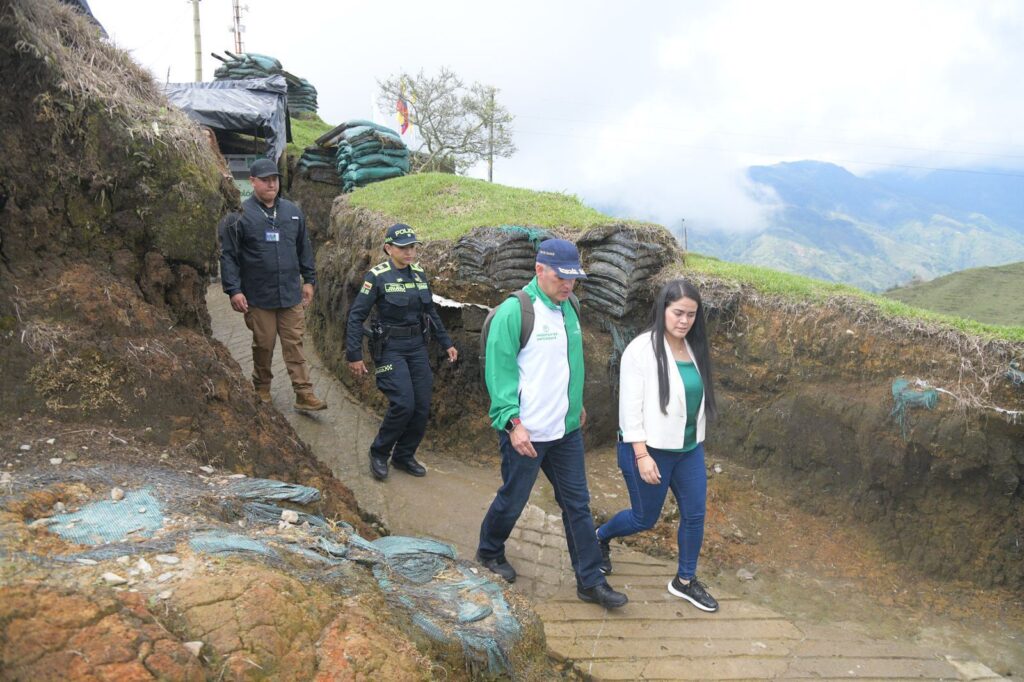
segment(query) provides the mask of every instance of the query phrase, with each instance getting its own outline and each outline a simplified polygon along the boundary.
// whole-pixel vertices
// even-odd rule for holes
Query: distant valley
[[[921,175],[892,171],[859,178],[838,165],[814,161],[802,161],[749,168],[749,178],[776,196],[777,204],[765,229],[751,233],[688,231],[689,249],[731,261],[748,263],[831,281],[847,283],[869,291],[881,291],[915,280],[928,280],[958,270],[1024,261],[1024,171],[932,171]]]

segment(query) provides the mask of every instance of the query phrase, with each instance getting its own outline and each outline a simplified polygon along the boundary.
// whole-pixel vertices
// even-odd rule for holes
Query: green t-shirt
[[[694,449],[698,444],[696,439],[697,429],[697,419],[704,392],[702,379],[693,362],[676,361],[676,365],[683,383],[684,387],[687,410],[684,443],[682,449],[670,449],[669,452],[688,452]]]

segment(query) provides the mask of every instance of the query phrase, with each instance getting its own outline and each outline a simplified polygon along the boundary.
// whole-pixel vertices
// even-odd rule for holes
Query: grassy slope
[[[1009,325],[1024,325],[1024,261],[997,267],[974,268],[954,273],[918,285],[887,291],[885,296],[919,308],[960,316],[986,323]]]
[[[622,222],[583,205],[575,196],[552,192],[539,192],[441,173],[423,173],[372,184],[356,190],[351,197],[351,204],[387,213],[413,226],[421,237],[432,239],[455,238],[478,226],[516,225],[581,231],[596,225]]]
[[[336,126],[322,121],[317,115],[310,119],[291,117],[292,142],[287,145],[287,153],[300,157],[305,147],[314,144],[315,140]]]
[[[350,204],[382,212],[414,226],[420,236],[429,239],[455,238],[478,226],[523,225],[582,231],[595,226],[623,221],[606,216],[584,205],[574,196],[509,187],[446,174],[429,173],[408,176],[372,184],[351,194]],[[690,253],[686,259],[685,268],[731,281],[750,285],[763,292],[802,300],[823,301],[833,297],[857,298],[875,306],[885,315],[927,321],[958,329],[968,333],[1014,341],[1024,341],[1024,326],[1003,327],[915,308],[903,303],[845,285],[830,283],[759,267],[734,263]]]

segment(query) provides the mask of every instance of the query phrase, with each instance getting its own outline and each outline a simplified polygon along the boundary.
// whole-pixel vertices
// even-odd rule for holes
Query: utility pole
[[[193,7],[194,41],[194,46],[195,52],[194,56],[195,64],[195,82],[202,82],[203,78],[202,73],[202,53],[201,40],[200,21],[199,0],[191,0]]]
[[[494,134],[494,89],[490,88],[490,95],[489,120],[488,166],[488,182],[493,182],[493,156]]]
[[[245,30],[245,26],[241,24],[241,15],[243,11],[248,11],[248,7],[242,8],[240,5],[240,0],[232,0],[233,18],[233,24],[231,30],[234,34],[234,49],[236,54],[240,54],[244,52],[244,46],[242,40],[242,34]]]
[[[683,264],[685,267],[686,257],[688,250],[687,229],[685,225],[685,217],[681,221],[681,227],[683,239]]]

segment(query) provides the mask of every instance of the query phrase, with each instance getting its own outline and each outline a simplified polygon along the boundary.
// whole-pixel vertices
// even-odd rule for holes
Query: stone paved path
[[[593,680],[882,679],[987,680],[1000,678],[982,663],[955,660],[912,642],[873,639],[848,626],[828,626],[794,622],[773,611],[713,589],[722,606],[717,614],[706,614],[668,594],[665,588],[674,567],[613,542],[614,573],[608,581],[631,597],[628,606],[613,613],[577,600],[561,522],[546,480],[539,484],[509,543],[507,555],[521,575],[513,588],[530,598],[543,621],[552,657],[572,660],[578,669]],[[344,387],[321,366],[309,341],[305,346],[317,395],[329,402],[329,409],[309,416],[292,411],[293,396],[279,349],[275,356],[272,399],[318,456],[353,490],[362,508],[378,517],[394,534],[430,536],[452,544],[462,558],[472,558],[480,522],[500,481],[497,468],[480,468],[449,458],[439,458],[422,448],[418,455],[430,472],[421,480],[396,471],[382,484],[369,475],[367,453],[380,419],[351,399]],[[214,336],[226,345],[247,376],[251,371],[251,337],[240,315],[232,311],[218,284],[207,291]]]

